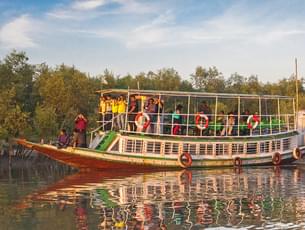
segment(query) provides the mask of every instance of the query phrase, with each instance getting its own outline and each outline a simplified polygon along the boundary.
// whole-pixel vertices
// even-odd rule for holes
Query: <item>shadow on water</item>
[[[8,170],[2,166],[0,180],[0,223],[3,229],[134,229],[191,229],[216,228],[222,226],[227,228],[268,229],[276,228],[287,229],[299,229],[305,227],[305,183],[304,168],[299,166],[246,168],[240,170],[230,169],[179,171],[144,173],[107,172],[89,172],[75,173],[69,168],[50,161],[46,161],[27,165],[12,168],[10,179]]]

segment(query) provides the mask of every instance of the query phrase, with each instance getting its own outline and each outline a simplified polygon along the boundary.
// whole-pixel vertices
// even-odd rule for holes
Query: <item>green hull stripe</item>
[[[277,134],[272,136],[258,137],[260,136],[234,137],[225,137],[219,138],[219,136],[213,137],[207,137],[203,138],[197,137],[192,137],[178,136],[174,137],[168,136],[150,136],[146,134],[131,134],[127,133],[124,135],[137,138],[142,139],[161,140],[176,141],[181,141],[200,142],[204,143],[209,142],[241,142],[247,140],[255,141],[274,140],[282,138],[286,138],[298,135],[298,131],[293,131],[293,132],[282,134]]]

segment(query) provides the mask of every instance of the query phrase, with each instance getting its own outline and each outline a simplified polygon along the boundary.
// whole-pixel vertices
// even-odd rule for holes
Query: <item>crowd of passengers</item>
[[[116,96],[105,95],[100,98],[100,103],[99,107],[100,119],[104,131],[115,130],[125,130],[133,132],[140,132],[160,134],[183,135],[187,133],[190,135],[202,136],[215,134],[215,129],[211,128],[199,129],[195,124],[195,115],[192,120],[191,117],[188,125],[186,123],[187,115],[183,113],[184,106],[180,104],[176,106],[175,111],[171,111],[168,113],[163,113],[164,101],[159,98],[139,96],[135,96],[133,95],[129,97],[129,103],[127,103],[127,99],[122,95]],[[241,124],[246,124],[248,117],[251,113],[247,110],[241,114],[240,119],[238,119],[237,111],[226,114],[222,111],[220,111],[216,118],[216,123],[222,127],[216,130],[216,135],[221,136],[232,136],[237,135],[237,127]],[[205,114],[210,122],[213,121],[211,116],[212,112],[207,102],[203,100],[198,106],[197,114]],[[138,127],[136,123],[137,116],[139,112],[143,112],[148,115],[150,121],[148,126]],[[240,130],[239,135],[248,135],[250,131],[247,129],[245,130]],[[139,101],[143,101],[143,107],[139,106]],[[200,122],[203,126],[205,121],[203,119]],[[143,116],[141,119],[145,119]],[[146,121],[142,121],[143,124]]]

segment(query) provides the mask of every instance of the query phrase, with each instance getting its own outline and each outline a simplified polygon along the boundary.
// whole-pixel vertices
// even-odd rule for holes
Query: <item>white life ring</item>
[[[146,113],[139,112],[136,117],[135,119],[135,123],[138,128],[140,129],[144,128],[146,129],[150,124],[150,118],[148,114]],[[141,121],[140,123],[140,118],[141,120],[143,116],[146,120],[144,123],[143,125]]]
[[[258,126],[258,122],[259,123],[257,119],[254,120],[253,117],[253,115],[250,115],[247,119],[247,124],[249,129],[254,129]],[[254,125],[252,125],[252,120],[255,121]]]
[[[195,119],[196,127],[201,130],[203,130],[207,128],[208,128],[209,123],[209,119],[208,116],[207,116],[204,114],[197,114],[196,118]],[[205,124],[203,125],[202,126],[200,120],[203,118],[205,120]]]

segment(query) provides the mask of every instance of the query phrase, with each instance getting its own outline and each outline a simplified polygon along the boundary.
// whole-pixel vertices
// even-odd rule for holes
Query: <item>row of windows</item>
[[[123,152],[132,153],[140,153],[140,154],[144,152],[152,154],[160,154],[162,151],[165,155],[174,154],[178,154],[180,151],[180,147],[182,152],[187,152],[193,155],[214,155],[214,153],[217,155],[228,155],[231,151],[232,155],[234,155],[246,153],[247,154],[265,153],[283,150],[284,151],[288,150],[292,148],[291,138],[288,138],[280,140],[276,140],[260,142],[236,143],[218,143],[214,144],[210,143],[197,143],[191,144],[187,143],[183,143],[181,147],[179,143],[167,142],[166,141],[162,147],[162,142],[158,141],[147,141],[131,139],[122,139]]]

